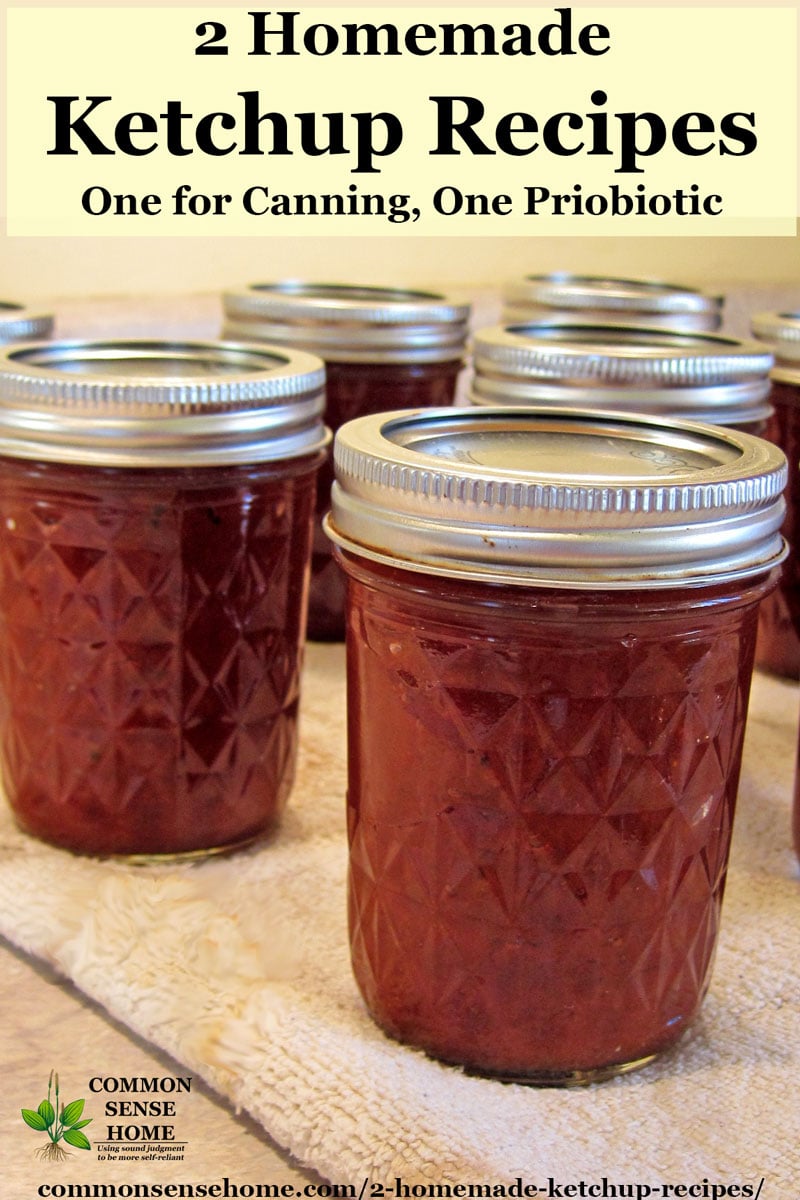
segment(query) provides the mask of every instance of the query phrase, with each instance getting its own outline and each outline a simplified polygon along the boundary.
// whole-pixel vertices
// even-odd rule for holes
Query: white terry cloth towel
[[[713,983],[700,1018],[677,1048],[638,1073],[578,1090],[536,1089],[467,1076],[384,1037],[365,1012],[350,972],[345,917],[345,748],[344,649],[310,644],[306,660],[299,774],[284,825],[272,841],[230,857],[150,868],[81,858],[39,844],[17,830],[4,806],[0,815],[0,929],[15,945],[54,966],[118,1019],[168,1053],[257,1121],[298,1160],[330,1180],[452,1184],[569,1181],[663,1184],[735,1183],[755,1191],[764,1177],[763,1200],[788,1200],[800,1190],[800,1104],[800,881],[789,841],[789,802],[794,764],[798,699],[796,686],[757,675],[754,685],[732,862]],[[41,880],[58,879],[58,905]]]

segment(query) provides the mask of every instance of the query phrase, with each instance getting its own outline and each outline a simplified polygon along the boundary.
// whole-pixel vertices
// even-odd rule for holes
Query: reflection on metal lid
[[[311,452],[324,444],[324,364],[313,356],[272,347],[256,347],[231,343],[117,339],[113,340],[32,342],[7,347],[0,355],[0,452],[11,456],[87,464],[133,466],[185,465],[256,461]]]
[[[556,273],[545,275],[530,275],[507,285],[504,291],[504,319],[509,322],[549,315],[560,319],[594,323],[608,321],[679,330],[713,331],[720,326],[723,298],[690,287],[659,281]]]
[[[591,406],[709,421],[718,424],[742,426],[762,421],[771,413],[769,372],[775,359],[770,350],[759,342],[710,333],[685,333],[628,326],[563,324],[551,322],[490,327],[476,331],[473,348],[474,370],[471,399],[478,404],[542,404]]]
[[[53,314],[26,307],[21,304],[8,301],[0,301],[0,343],[48,337],[53,333],[54,319]]]
[[[223,294],[225,318],[224,336],[285,344],[308,350],[330,361],[381,362],[433,362],[458,358],[463,354],[467,338],[470,304],[436,292],[391,288],[289,281],[285,282],[252,284]]]
[[[555,586],[660,586],[703,582],[753,574],[781,560],[786,462],[780,450],[759,438],[695,423],[577,410],[484,408],[411,411],[360,418],[341,427],[334,446],[336,476],[329,527],[330,535],[347,549],[409,568],[520,583],[545,583]]]

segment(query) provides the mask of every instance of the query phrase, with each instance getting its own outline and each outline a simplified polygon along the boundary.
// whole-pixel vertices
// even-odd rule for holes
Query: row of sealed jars
[[[430,409],[415,401],[412,410],[345,421],[338,434],[329,533],[342,567],[348,623],[350,910],[353,968],[372,1015],[394,1036],[476,1070],[540,1083],[599,1079],[648,1060],[679,1037],[701,1004],[713,956],[737,784],[758,606],[773,585],[780,558],[785,460],[776,448],[743,432],[637,415],[524,408]],[[304,351],[256,342],[238,343],[83,342],[22,344],[0,356],[0,622],[0,744],[8,796],[23,829],[74,851],[135,856],[205,852],[247,842],[275,826],[291,786],[297,735],[300,650],[314,512],[314,476],[326,458],[322,361]]]
[[[537,314],[540,319],[526,326],[478,332],[474,342],[474,402],[580,404],[693,417],[760,431],[769,412],[767,371],[772,359],[764,348],[703,332],[719,325],[722,299],[689,288],[639,281],[560,275],[530,277],[506,291],[506,305]],[[296,347],[322,356],[327,368],[326,420],[333,432],[352,417],[409,406],[427,407],[454,403],[457,380],[466,356],[470,305],[442,294],[352,286],[286,282],[248,285],[225,293],[223,337]],[[308,628],[311,639],[341,639],[344,635],[344,581],[322,532],[322,519],[329,506],[333,469],[330,461],[323,467],[318,492],[318,516],[313,549]],[[604,315],[607,326],[588,325]]]
[[[737,430],[623,414],[453,406],[375,414],[345,423],[338,432],[329,531],[346,579],[348,636],[350,923],[354,973],[375,1020],[396,1038],[484,1073],[542,1083],[596,1080],[646,1062],[678,1039],[701,1005],[713,958],[737,788],[758,608],[781,563],[785,458],[775,446]],[[22,828],[75,852],[131,855],[188,854],[239,845],[275,826],[290,787],[296,744],[300,649],[313,515],[313,477],[326,453],[321,361],[298,351],[231,343],[39,342],[8,348],[0,357],[0,741],[7,795]]]
[[[350,700],[350,917],[354,970],[370,1010],[387,1031],[446,1059],[508,1077],[559,1081],[595,1078],[636,1065],[675,1041],[697,1010],[707,983],[722,895],[706,878],[691,902],[702,909],[708,935],[697,957],[687,956],[680,941],[672,957],[662,952],[666,926],[687,920],[680,903],[672,913],[664,893],[652,903],[653,922],[642,922],[641,944],[659,944],[662,954],[631,973],[630,988],[637,995],[650,988],[647,1004],[637,1010],[627,994],[598,1021],[598,997],[617,987],[630,965],[631,946],[613,922],[626,922],[643,897],[634,882],[626,891],[608,925],[593,929],[601,946],[612,931],[618,950],[615,957],[581,943],[571,961],[563,946],[547,939],[518,969],[516,992],[503,975],[503,964],[521,938],[520,927],[512,925],[493,958],[475,925],[478,911],[486,907],[484,867],[495,874],[495,901],[507,908],[515,881],[503,875],[501,844],[510,845],[504,859],[543,889],[535,907],[520,906],[519,921],[533,923],[547,889],[540,862],[524,861],[534,817],[543,843],[574,817],[575,839],[563,848],[572,868],[573,895],[584,904],[593,888],[590,868],[609,847],[592,833],[581,847],[580,816],[586,829],[597,819],[598,796],[590,797],[588,814],[577,812],[572,795],[559,806],[554,785],[551,807],[528,815],[523,836],[513,836],[517,798],[503,793],[507,779],[496,780],[498,763],[512,756],[498,729],[505,723],[516,739],[531,711],[521,715],[526,699],[504,676],[511,653],[498,630],[510,620],[508,634],[519,660],[534,657],[537,670],[559,658],[556,648],[577,610],[572,590],[597,585],[597,563],[578,584],[569,564],[577,545],[569,536],[559,586],[569,593],[537,659],[522,634],[532,607],[542,623],[559,608],[552,576],[544,586],[554,589],[535,601],[515,586],[531,579],[504,579],[511,588],[498,605],[498,595],[481,562],[474,574],[459,563],[454,541],[463,534],[460,517],[448,525],[437,568],[424,564],[432,529],[412,505],[400,515],[385,511],[369,484],[399,477],[393,445],[385,462],[351,452],[352,423],[339,421],[334,407],[332,423],[341,429],[336,474],[346,480],[354,460],[356,487],[335,486],[328,531],[339,544],[338,588],[348,591]],[[769,372],[774,359],[764,346],[711,333],[719,323],[719,304],[697,295],[680,325],[668,316],[660,329],[652,316],[622,319],[620,311],[601,328],[586,307],[566,318],[539,314],[526,325],[477,332],[474,342],[473,404],[543,405],[567,418],[569,406],[592,406],[607,445],[610,434],[597,410],[611,409],[710,420],[726,429],[763,433],[771,412]],[[227,335],[316,338],[330,316],[320,321],[321,310],[332,305],[341,322],[354,301],[364,305],[364,296],[347,296],[344,289],[292,288],[291,311],[275,308],[285,301],[285,286],[270,285],[244,292],[250,315],[280,317],[274,324],[226,325]],[[533,970],[544,975],[544,991],[561,993],[570,978],[580,993],[590,949],[596,965],[597,993],[590,1002],[574,1005],[575,1021],[550,1042],[557,1014],[542,1006],[538,1037],[532,1037],[530,1003],[526,1010],[522,998]],[[746,612],[746,622],[727,629],[746,646],[738,663],[737,702],[743,719],[756,620],[762,599],[775,587],[780,551],[769,569],[755,568],[758,581],[738,608]],[[702,847],[724,874],[744,724],[734,735],[734,755],[724,766],[725,818],[715,826],[721,841]],[[619,828],[653,825],[678,821],[674,811],[637,813],[632,799],[646,790],[628,753],[629,789],[625,811],[614,815]],[[481,462],[480,437],[455,450],[455,432],[445,423],[437,433],[446,449],[431,452],[430,428],[424,427],[413,444],[433,453]],[[629,585],[636,598],[616,612],[631,627],[635,611],[646,629],[654,611],[673,600],[665,572],[657,601]],[[672,457],[659,435],[649,445],[626,449],[676,476],[689,461]],[[564,914],[563,877],[554,882],[550,929],[572,929]],[[414,470],[407,476],[400,470],[404,502],[422,477],[427,487],[464,487],[464,481],[442,483]],[[482,776],[469,756],[467,778],[476,777],[480,788],[467,804],[444,802],[463,798],[464,756],[480,753]],[[348,416],[394,408],[397,402],[380,395],[377,374],[370,404],[351,407]],[[773,540],[781,492],[772,475],[765,504]],[[445,921],[443,893],[457,876],[463,880],[462,909],[454,902]],[[419,792],[414,765],[422,757],[426,782],[435,783],[428,807]],[[538,702],[578,711],[573,695],[548,696]],[[662,624],[647,648],[652,659],[672,652],[658,641],[667,628]],[[484,597],[458,590],[463,580],[490,584]],[[619,881],[641,880],[635,864],[628,862],[614,876]],[[629,1040],[619,1039],[623,1013],[637,1013]],[[586,617],[583,634],[596,627],[606,596]],[[658,969],[673,979],[659,998],[653,980]],[[340,324],[340,354],[345,362],[355,352]],[[708,598],[695,591],[689,606],[691,623]],[[488,640],[493,648],[479,662],[473,651],[476,639]],[[520,441],[518,463],[530,465],[537,453]],[[541,967],[557,956],[565,966],[552,978]],[[580,648],[589,657],[605,657],[599,640]],[[465,610],[473,622],[471,642],[452,635],[465,629]],[[500,641],[504,646],[503,670],[489,664]],[[462,996],[457,1004],[441,1006],[440,995],[454,990]],[[663,705],[657,670],[653,666],[649,683]],[[685,865],[687,846],[674,842],[669,848]],[[437,401],[411,391],[412,402],[419,408]],[[502,981],[475,990],[474,975]],[[654,861],[654,841],[643,838],[642,853]],[[620,538],[635,559],[630,526]],[[644,570],[648,590],[656,588],[651,562]],[[420,894],[437,896],[433,910],[420,905]],[[502,540],[494,529],[479,536],[495,546]],[[516,562],[530,563],[531,542],[526,543]],[[519,1037],[515,1038],[508,1011],[520,1016]],[[226,298],[226,311],[244,303],[241,296]],[[741,599],[741,575],[733,575],[733,593]],[[448,661],[447,679],[437,677],[443,655]],[[455,708],[449,720],[442,706],[444,694]],[[537,748],[525,745],[518,752],[528,761]],[[410,933],[400,944],[393,930],[406,927]],[[336,597],[338,623],[345,597],[340,589]],[[612,734],[604,728],[598,738],[607,749]],[[671,581],[683,590],[687,576],[678,574]],[[633,691],[628,704],[642,704],[642,693]],[[429,645],[436,645],[432,663],[424,663]],[[592,899],[597,912],[603,907],[599,889]],[[484,822],[497,823],[494,843]],[[641,747],[654,732],[640,728]],[[356,538],[341,532],[352,520]],[[326,486],[319,511],[330,506]],[[721,524],[711,537],[726,540]],[[365,424],[374,433],[382,417]],[[544,451],[552,467],[552,441]],[[612,598],[623,602],[624,584]],[[476,1024],[486,1031],[476,1044]],[[684,612],[683,637],[689,639],[687,619]],[[442,803],[453,818],[442,821]],[[340,637],[341,624],[326,631]],[[468,731],[473,715],[479,732]],[[563,654],[576,658],[575,644]],[[587,760],[598,752],[590,742]],[[675,791],[674,779],[660,785]],[[428,735],[438,724],[441,737]],[[693,745],[707,743],[708,732]],[[568,438],[560,450],[571,451]],[[675,734],[680,744],[687,730]],[[638,635],[627,633],[632,646]],[[585,910],[575,920],[585,923]]]
[[[257,285],[226,296],[226,335],[246,340],[251,349],[123,343],[55,345],[11,353],[4,367],[6,488],[5,549],[8,553],[7,594],[15,596],[5,690],[16,698],[6,766],[7,786],[24,827],[60,844],[96,853],[184,853],[245,842],[271,826],[286,800],[294,762],[299,643],[303,635],[303,513],[314,473],[320,474],[312,538],[310,635],[342,635],[344,581],[320,527],[329,504],[333,465],[321,446],[321,385],[306,378],[322,365],[303,363],[304,351],[315,350],[327,363],[326,418],[335,427],[364,411],[452,404],[466,342],[469,306],[435,293],[286,284]],[[244,471],[274,480],[304,476],[304,499],[297,502],[291,551],[261,521],[255,546],[231,544],[225,519],[241,533],[247,528],[233,502],[205,503],[211,486]],[[192,806],[192,818],[154,816],[177,785],[167,748],[179,739],[192,746],[191,764],[181,765],[180,787]],[[269,653],[281,662],[282,675],[256,685],[256,676],[272,670],[264,633],[250,616],[247,639],[241,635],[247,604],[259,608],[262,620],[277,621],[283,606],[293,614],[284,638],[270,637]],[[9,303],[6,339],[51,333],[52,319]],[[246,573],[268,549],[289,564],[286,577],[263,596]],[[114,611],[109,595],[129,609],[150,651],[131,649],[124,669],[112,659],[130,619]],[[62,631],[51,646],[44,635],[62,610],[105,656],[100,663]],[[188,616],[173,602],[171,630],[156,584],[189,595]],[[172,573],[159,567],[159,545],[167,562],[190,529],[193,537]],[[92,503],[82,494],[83,514],[66,516],[79,484],[98,489]],[[315,433],[295,443],[295,423],[309,420],[308,401],[313,400]],[[31,663],[18,646],[36,626],[30,652],[41,642],[42,664]],[[228,548],[234,559],[214,572],[192,553],[220,556]],[[261,809],[248,793],[263,791],[263,774],[271,774],[270,802]],[[158,686],[143,677],[146,652],[159,664]],[[252,477],[235,494],[253,517]],[[168,670],[181,671],[185,690],[170,712],[165,698],[180,696]],[[56,564],[62,577],[39,587],[38,573]],[[47,535],[29,567],[18,547],[32,549]],[[46,686],[50,674],[64,681],[65,695]],[[239,782],[229,789],[227,767],[236,762]],[[190,652],[191,670],[178,659],[178,642]],[[121,514],[109,523],[110,487]],[[132,775],[109,799],[115,777]],[[281,487],[273,487],[281,512],[287,507]],[[114,746],[103,748],[111,727],[118,730]],[[38,733],[51,730],[39,754]],[[193,518],[173,516],[182,505]],[[232,683],[248,689],[245,702]],[[138,801],[151,795],[153,811]],[[102,635],[110,621],[115,639]],[[215,810],[222,788],[226,805]],[[26,611],[25,592],[36,597]],[[91,589],[109,589],[102,600]],[[73,806],[73,789],[84,798]]]

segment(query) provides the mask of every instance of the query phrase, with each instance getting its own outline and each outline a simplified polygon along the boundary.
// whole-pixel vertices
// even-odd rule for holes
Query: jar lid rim
[[[793,339],[800,336],[800,311],[771,311],[755,313],[751,318],[751,327],[755,333],[758,329],[758,336],[763,336],[761,330],[767,330],[779,336],[784,335]]]
[[[548,380],[636,383],[648,387],[724,386],[744,378],[767,378],[775,356],[763,343],[708,331],[682,331],[618,324],[588,324],[534,321],[500,325],[477,330],[472,339],[476,373],[496,373]]]
[[[580,274],[565,272],[554,272],[547,274],[532,274],[507,284],[504,293],[506,301],[514,303],[526,302],[547,307],[559,307],[580,309],[598,307],[612,309],[660,313],[700,313],[717,312],[722,306],[724,297],[689,286],[659,280]]]
[[[492,573],[520,583],[532,577],[558,582],[663,586],[668,582],[752,572],[781,557],[786,459],[777,447],[746,434],[688,421],[668,421],[624,413],[487,407],[482,409],[410,410],[355,419],[340,428],[333,451],[336,476],[329,527],[336,540],[367,551],[458,572]]]
[[[342,324],[357,322],[372,324],[404,325],[463,322],[469,318],[471,307],[469,301],[444,293],[419,289],[287,280],[283,281],[250,283],[226,291],[223,295],[223,305],[226,315],[233,316],[289,320],[301,318],[306,321]]]
[[[280,401],[284,396],[317,389],[324,380],[324,364],[310,354],[277,346],[199,339],[117,338],[26,341],[0,349],[0,399],[13,392],[14,382],[27,382],[29,392],[41,405],[75,405],[81,398],[106,406],[109,413],[128,396],[135,396],[139,404],[168,405],[176,408],[201,407],[206,411]]]
[[[54,329],[54,315],[49,312],[28,306],[20,302],[0,299],[0,343],[49,337]]]
[[[228,462],[293,456],[324,444],[324,365],[316,356],[283,348],[198,339],[109,338],[22,342],[0,348],[0,450],[10,456],[113,465],[163,465],[168,461]]]

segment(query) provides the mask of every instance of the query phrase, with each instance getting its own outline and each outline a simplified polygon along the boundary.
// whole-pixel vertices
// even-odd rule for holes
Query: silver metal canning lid
[[[772,378],[780,382],[800,384],[800,312],[766,312],[753,315],[751,319],[751,329],[755,337],[769,344],[775,354],[776,364],[771,374]]]
[[[458,360],[465,351],[470,313],[470,304],[439,294],[412,290],[287,281],[253,284],[223,294],[225,318],[223,336],[241,339],[254,339],[301,348],[320,355],[324,360],[366,363],[419,363]]]
[[[505,318],[509,322],[524,319],[541,311],[567,313],[579,321],[602,319],[661,328],[712,331],[719,328],[724,298],[689,287],[651,280],[590,276],[567,273],[554,273],[543,275],[532,275],[508,284],[504,290]]]
[[[584,588],[643,588],[699,585],[752,576],[779,564],[785,553],[780,528],[784,513],[785,457],[777,447],[748,434],[692,422],[667,421],[621,413],[594,414],[584,410],[442,408],[377,414],[346,423],[337,433],[334,448],[336,477],[327,527],[330,537],[343,549],[392,566],[448,576],[508,583]]]
[[[311,454],[326,445],[331,437],[323,425],[325,364],[313,356],[276,347],[257,347],[220,342],[117,339],[28,342],[0,349],[0,454],[19,458],[79,464],[132,467],[215,465],[271,461]]]
[[[493,404],[517,403],[586,405],[740,425],[763,421],[771,413],[769,372],[775,357],[762,343],[711,333],[688,333],[614,325],[593,326],[555,322],[498,326],[477,330],[473,342],[473,402]]]
[[[54,315],[29,308],[17,303],[6,301],[0,301],[0,343],[49,337],[54,327]]]

